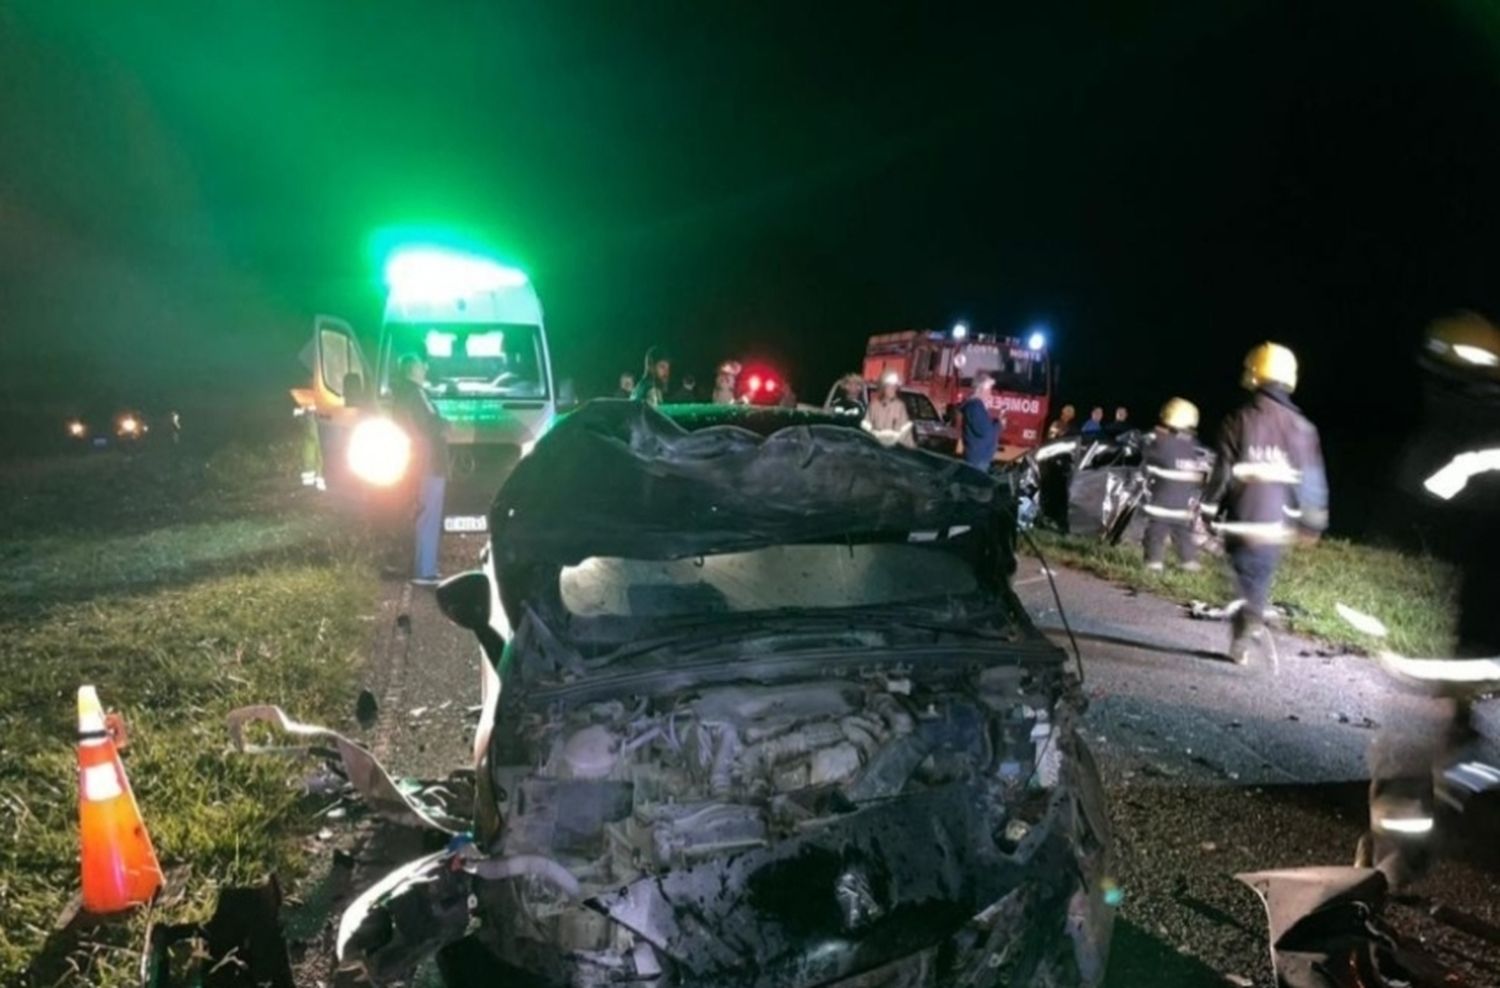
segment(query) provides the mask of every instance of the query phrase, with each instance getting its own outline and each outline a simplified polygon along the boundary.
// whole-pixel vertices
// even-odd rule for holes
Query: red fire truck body
[[[1048,353],[1044,346],[1031,347],[1019,340],[979,334],[956,337],[933,331],[904,331],[873,335],[868,340],[862,375],[873,384],[889,371],[898,374],[907,388],[925,393],[945,419],[971,392],[974,373],[986,370],[995,377],[995,387],[987,403],[993,415],[1004,415],[1005,425],[997,458],[1010,461],[1041,444],[1049,415],[1053,376]]]

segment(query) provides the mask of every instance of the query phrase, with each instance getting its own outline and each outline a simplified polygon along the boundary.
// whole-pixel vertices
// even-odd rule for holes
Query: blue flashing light
[[[1027,343],[1029,349],[1035,351],[1039,351],[1044,349],[1047,341],[1045,332],[1039,330],[1035,330],[1029,335]]]
[[[962,340],[966,338],[968,334],[968,328],[965,322],[958,322],[953,325],[951,336],[955,340]]]

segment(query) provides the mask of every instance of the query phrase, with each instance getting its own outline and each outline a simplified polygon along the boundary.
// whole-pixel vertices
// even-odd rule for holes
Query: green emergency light
[[[445,300],[525,285],[529,278],[520,270],[503,265],[489,258],[442,248],[425,246],[401,248],[392,253],[385,265],[385,281],[392,296],[399,301]]]

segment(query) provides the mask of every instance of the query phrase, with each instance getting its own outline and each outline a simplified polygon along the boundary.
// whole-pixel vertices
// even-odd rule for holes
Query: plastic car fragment
[[[1269,922],[1271,957],[1278,985],[1284,988],[1433,988],[1454,984],[1451,973],[1404,943],[1386,926],[1381,917],[1388,890],[1387,878],[1379,869],[1324,866],[1238,874],[1236,878],[1257,893],[1266,907]]]
[[[440,807],[420,799],[417,794],[404,791],[371,753],[339,733],[321,726],[304,724],[291,719],[280,707],[273,705],[255,705],[232,710],[227,717],[228,729],[235,747],[239,752],[253,754],[278,753],[318,754],[325,757],[336,756],[344,775],[371,809],[385,819],[407,826],[432,829],[452,835],[463,832],[467,826],[464,821],[450,816]],[[277,747],[254,745],[245,740],[245,727],[253,723],[268,724],[282,733],[305,743],[299,746]],[[333,745],[332,749],[318,747],[319,742]]]

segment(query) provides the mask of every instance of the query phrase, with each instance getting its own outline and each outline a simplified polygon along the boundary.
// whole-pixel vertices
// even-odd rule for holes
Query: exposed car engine
[[[577,893],[542,866],[525,881],[508,883],[495,893],[516,896],[516,909],[496,912],[526,920],[512,925],[511,935],[590,955],[605,969],[645,963],[638,975],[660,967],[647,945],[597,911],[577,907],[577,901],[651,875],[732,853],[770,846],[898,794],[960,782],[984,783],[995,800],[1014,809],[997,839],[1019,842],[1044,800],[1042,792],[1056,783],[1058,760],[1045,690],[1027,682],[1034,675],[1018,667],[999,667],[942,688],[925,688],[909,678],[826,679],[771,686],[737,685],[661,698],[593,703],[529,718],[517,733],[532,764],[494,767],[506,827],[498,853],[512,859],[548,859],[579,881]],[[878,917],[882,906],[856,876],[839,888],[839,902],[851,927]]]

